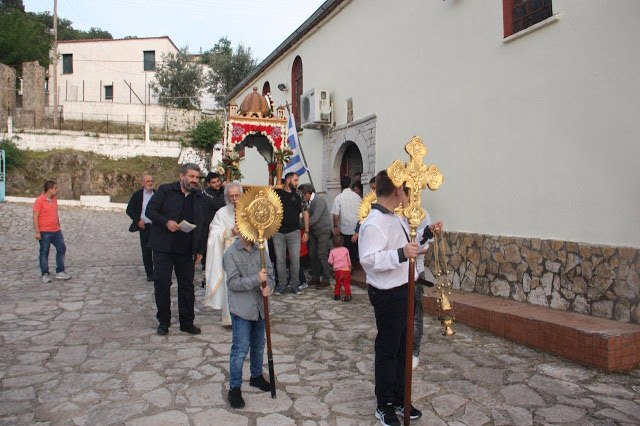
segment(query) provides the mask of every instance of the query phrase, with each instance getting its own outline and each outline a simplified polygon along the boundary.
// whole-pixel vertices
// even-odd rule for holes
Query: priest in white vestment
[[[227,295],[227,279],[222,265],[224,253],[240,234],[235,219],[235,204],[242,194],[242,186],[237,182],[232,182],[225,185],[224,194],[226,206],[217,211],[210,225],[207,247],[205,274],[206,287],[204,304],[216,310],[222,310],[222,325],[231,326],[231,320]]]

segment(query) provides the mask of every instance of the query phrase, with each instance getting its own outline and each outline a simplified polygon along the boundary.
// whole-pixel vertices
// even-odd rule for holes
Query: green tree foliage
[[[8,139],[0,140],[0,150],[5,150],[5,162],[6,170],[9,171],[15,168],[20,167],[25,164],[26,160],[25,152],[21,151],[15,144],[15,143]]]
[[[195,127],[191,129],[191,135],[190,145],[197,148],[202,148],[207,151],[211,151],[214,144],[222,139],[223,129],[224,125],[222,120],[218,118],[207,118],[200,121]]]
[[[22,0],[0,0],[0,9],[5,10],[16,9],[22,12],[25,12],[25,8]]]
[[[24,11],[24,5],[22,0],[0,0],[0,63],[12,66],[20,72],[21,63],[36,60],[44,67],[48,66],[50,62],[49,53],[52,48],[53,37],[50,31],[53,27],[53,18],[50,12],[33,13]],[[111,39],[114,37],[108,32],[99,28],[92,27],[87,31],[78,30],[73,28],[73,24],[70,20],[58,17],[58,40],[65,40],[96,39],[94,38]]]
[[[156,76],[157,82],[152,83],[152,89],[159,99],[161,105],[173,106],[179,108],[200,109],[200,96],[205,85],[205,80],[201,65],[191,59],[191,55],[187,54],[187,46],[175,54],[171,53],[162,55],[162,63],[156,67]]]
[[[52,40],[51,36],[47,34],[45,26],[38,22],[31,19],[25,14],[16,9],[12,9],[9,13],[0,13],[0,63],[6,64],[15,68],[20,72],[22,63],[38,60],[41,65],[47,67],[50,61],[49,54]]]
[[[251,72],[257,67],[257,61],[253,56],[252,49],[240,44],[234,52],[231,47],[231,43],[226,37],[222,37],[214,47],[203,54],[201,60],[204,64],[208,65],[211,69],[207,76],[208,84],[208,91],[213,94],[218,104],[222,104],[223,100],[231,91],[238,84]]]

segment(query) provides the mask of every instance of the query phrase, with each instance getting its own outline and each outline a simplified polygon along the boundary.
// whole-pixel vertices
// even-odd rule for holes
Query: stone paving
[[[276,399],[243,385],[246,408],[232,411],[226,402],[231,331],[219,325],[219,313],[202,306],[203,290],[197,285],[196,324],[202,327],[202,336],[191,336],[179,331],[175,323],[166,337],[157,336],[152,285],[145,281],[137,235],[127,232],[129,222],[125,214],[61,209],[62,226],[68,248],[67,269],[73,279],[41,284],[37,262],[37,245],[33,237],[30,206],[0,203],[0,424],[115,424],[138,425],[184,424],[293,425],[374,425],[373,340],[376,332],[373,313],[364,291],[356,288],[353,303],[333,302],[329,289],[308,289],[300,296],[289,294],[272,299],[272,335],[279,393]],[[640,424],[640,371],[606,375],[456,323],[456,336],[443,338],[438,322],[426,316],[420,364],[414,375],[414,403],[425,415],[413,424],[453,425],[514,424]],[[203,275],[197,267],[196,283]],[[245,381],[248,377],[248,361],[245,365]]]

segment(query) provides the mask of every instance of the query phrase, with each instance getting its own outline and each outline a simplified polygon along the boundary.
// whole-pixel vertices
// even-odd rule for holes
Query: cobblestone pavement
[[[127,232],[129,221],[124,214],[62,209],[61,218],[68,250],[67,268],[73,279],[42,284],[37,265],[37,246],[33,238],[30,206],[0,203],[0,424],[25,424],[40,423],[89,425],[102,424],[153,425],[165,424],[312,425],[318,424],[361,425],[376,423],[372,365],[375,328],[373,313],[364,291],[356,288],[353,303],[333,302],[329,289],[307,289],[300,297],[290,294],[273,299],[272,318],[274,355],[279,392],[276,400],[247,386],[249,364],[245,362],[244,410],[231,410],[226,402],[231,331],[219,326],[219,313],[202,307],[203,290],[197,285],[196,324],[202,326],[203,334],[195,337],[180,332],[174,323],[168,337],[157,336],[152,285],[145,281],[137,235]],[[604,374],[458,324],[453,338],[443,338],[435,319],[426,316],[420,366],[414,374],[414,404],[425,413],[415,424],[451,425],[516,424],[640,424],[640,373]],[[198,267],[196,282],[203,276]]]

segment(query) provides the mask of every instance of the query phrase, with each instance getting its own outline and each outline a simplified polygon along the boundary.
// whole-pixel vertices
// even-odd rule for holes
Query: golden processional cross
[[[236,204],[236,220],[240,232],[247,240],[259,243],[261,269],[266,269],[265,252],[265,241],[279,230],[283,217],[283,207],[279,196],[269,187],[255,187],[242,195]],[[265,315],[267,346],[268,364],[270,380],[270,387],[272,399],[276,397],[275,378],[270,331],[270,323],[268,297],[263,297]],[[264,282],[262,287],[267,286]]]
[[[408,220],[410,231],[410,242],[415,241],[419,224],[426,216],[426,212],[421,206],[421,191],[427,187],[434,191],[443,183],[443,176],[435,165],[427,166],[423,163],[423,159],[427,154],[428,150],[423,143],[421,138],[416,136],[404,147],[411,159],[404,166],[400,160],[395,160],[387,170],[387,174],[397,188],[403,185],[409,189],[409,205],[404,207],[403,214]],[[410,258],[407,303],[407,315],[405,376],[404,425],[410,425],[412,364],[412,359],[414,312],[415,273],[415,258]]]

